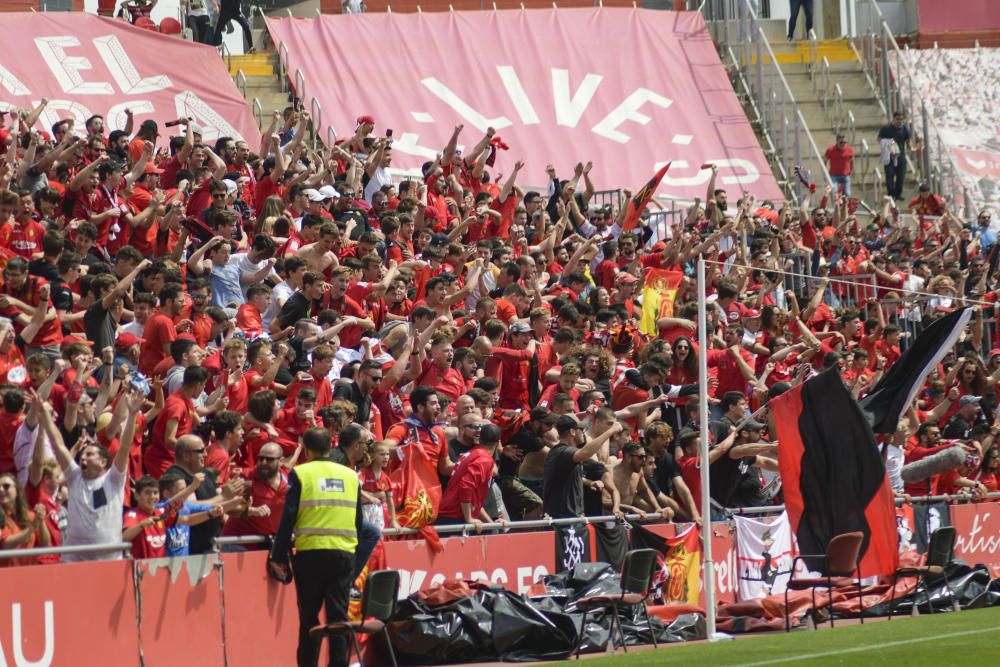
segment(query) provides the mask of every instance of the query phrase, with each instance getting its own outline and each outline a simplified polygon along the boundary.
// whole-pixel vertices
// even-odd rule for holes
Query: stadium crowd
[[[697,361],[704,354],[710,369],[712,511],[780,501],[775,449],[758,407],[817,370],[839,364],[845,382],[860,396],[897,360],[908,342],[900,323],[926,322],[968,301],[980,305],[967,334],[929,381],[897,433],[883,445],[893,485],[900,494],[963,493],[980,496],[998,488],[996,389],[1000,380],[1000,349],[988,349],[996,299],[996,234],[986,211],[970,224],[929,191],[909,203],[920,224],[903,226],[891,199],[861,223],[855,201],[830,190],[807,196],[799,207],[781,207],[717,187],[715,166],[705,195],[663,235],[644,217],[628,232],[630,191],[614,207],[598,206],[589,163],[547,168],[548,188],[527,191],[519,184],[523,163],[495,164],[499,139],[491,128],[463,153],[455,147],[469,132],[459,125],[420,179],[392,179],[392,145],[372,116],[361,115],[354,134],[318,152],[305,143],[309,114],[290,109],[274,117],[259,146],[223,137],[208,145],[199,126],[181,117],[178,136],[162,138],[154,120],[111,133],[97,115],[80,128],[67,119],[38,132],[40,108],[12,113],[1,131],[6,148],[0,167],[0,243],[5,261],[0,289],[0,502],[6,515],[1,548],[131,542],[134,558],[210,552],[215,536],[274,535],[283,507],[286,475],[309,438],[332,438],[336,460],[359,470],[366,512],[358,558],[363,563],[383,528],[532,518],[635,513],[667,519],[701,521]],[[904,487],[900,467],[956,443],[969,453],[955,469]],[[655,269],[677,272],[673,309],[653,313],[654,333],[639,328]],[[709,349],[697,346],[695,263],[700,254],[708,259]],[[63,554],[63,561],[120,557],[111,552]],[[3,566],[60,558],[0,559]],[[920,308],[891,305],[909,295]]]

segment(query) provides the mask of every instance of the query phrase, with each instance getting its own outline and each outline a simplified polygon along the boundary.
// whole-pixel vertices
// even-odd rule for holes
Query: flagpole
[[[714,642],[720,638],[716,630],[715,576],[712,555],[712,534],[709,459],[708,410],[708,377],[707,362],[708,340],[706,306],[706,282],[705,261],[703,256],[699,256],[697,267],[698,339],[699,348],[698,361],[699,393],[699,421],[700,429],[699,446],[701,489],[703,575],[707,639]]]

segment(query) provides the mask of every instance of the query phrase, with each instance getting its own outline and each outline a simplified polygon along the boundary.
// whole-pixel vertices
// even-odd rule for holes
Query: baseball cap
[[[308,198],[310,202],[320,202],[324,201],[324,197],[318,190],[309,188],[303,191],[303,192]]]
[[[700,435],[698,431],[694,429],[690,428],[685,428],[680,431],[678,438],[678,442],[682,444],[687,441],[696,438]]]
[[[320,195],[322,195],[323,199],[340,199],[340,194],[332,185],[326,185],[321,187],[318,191]]]
[[[996,355],[1000,355],[1000,348],[995,348],[991,350],[990,351],[988,357],[991,358]]]
[[[522,321],[516,321],[511,325],[510,330],[510,334],[518,334],[531,333],[532,331],[530,324],[526,322]]]
[[[235,181],[228,179],[223,179],[223,183],[227,189],[227,194],[231,194],[237,191],[238,187]]]
[[[761,315],[760,311],[755,309],[749,309],[743,314],[742,319],[750,319],[759,318]]]
[[[615,283],[619,285],[636,283],[639,280],[633,275],[625,271],[620,271],[615,279]]]
[[[119,335],[115,341],[115,347],[119,349],[127,349],[137,344],[144,342],[144,339],[138,337],[133,334],[127,332]]]
[[[375,124],[375,120],[374,116],[370,115],[362,115],[357,118],[357,125],[361,125],[366,123]]]
[[[199,125],[192,123],[191,125],[191,129],[193,134],[204,135],[204,131],[202,127]]]
[[[556,426],[557,432],[561,435],[575,428],[580,428],[580,423],[573,415],[561,415],[556,422]]]
[[[555,423],[558,419],[557,415],[552,414],[550,410],[544,407],[537,406],[532,408],[529,414],[529,422],[541,422],[551,424]]]
[[[977,404],[981,402],[982,398],[983,397],[970,395],[967,394],[962,396],[959,400],[959,406],[960,408],[973,403]]]
[[[164,170],[156,167],[152,162],[147,162],[147,163],[144,169],[144,175],[153,174],[160,174],[164,173]]]
[[[742,425],[741,430],[764,430],[766,425],[754,419],[750,420]]]

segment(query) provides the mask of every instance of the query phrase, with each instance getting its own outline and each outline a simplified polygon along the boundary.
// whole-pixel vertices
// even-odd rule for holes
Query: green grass
[[[945,667],[949,666],[998,665],[1000,653],[1000,608],[923,616],[917,618],[897,617],[891,622],[878,622],[832,629],[828,626],[818,631],[801,631],[738,636],[735,640],[712,644],[704,643],[631,653],[593,659],[582,662],[586,667],[657,666],[668,664],[690,665],[708,667],[766,665],[854,665],[873,665]]]

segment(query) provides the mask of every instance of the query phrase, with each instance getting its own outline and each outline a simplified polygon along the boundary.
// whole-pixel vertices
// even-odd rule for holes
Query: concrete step
[[[831,77],[835,74],[859,73],[863,72],[860,62],[854,60],[852,61],[831,61]],[[808,74],[808,63],[792,62],[790,63],[781,63],[783,72],[786,76],[800,74]]]
[[[869,101],[874,99],[874,95],[866,82],[846,81],[832,81],[828,90],[831,95],[836,85],[840,86],[842,97],[845,101]],[[825,91],[822,88],[821,82],[817,81],[817,85],[815,89],[812,82],[806,78],[802,80],[788,80],[789,88],[796,100],[807,100],[811,98],[821,99]]]

